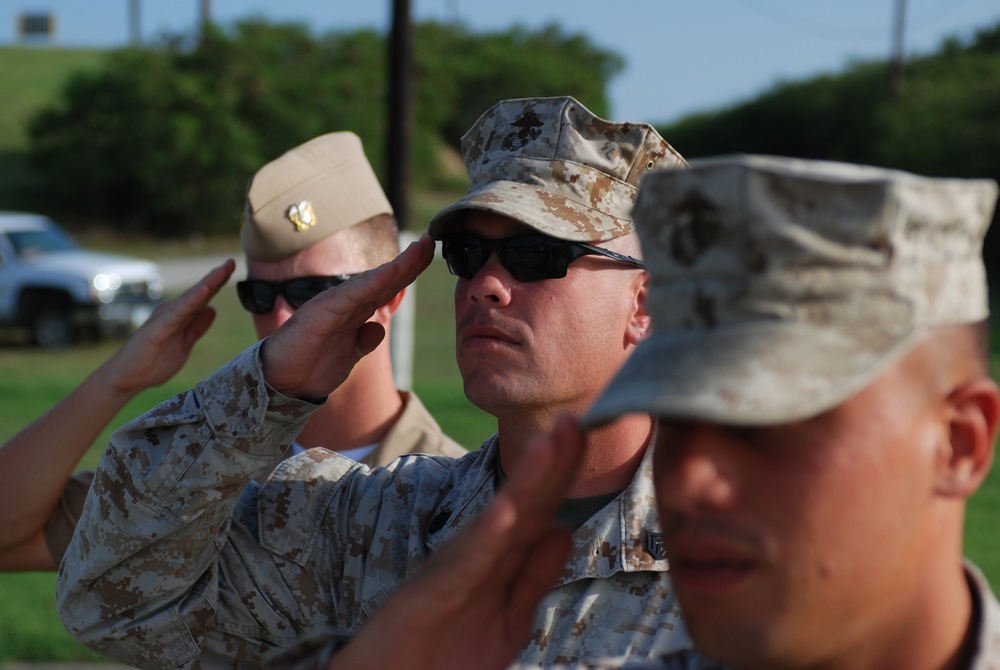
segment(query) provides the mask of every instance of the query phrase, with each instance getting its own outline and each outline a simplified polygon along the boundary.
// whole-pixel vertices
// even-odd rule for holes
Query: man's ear
[[[976,378],[953,390],[946,400],[948,404],[949,430],[947,444],[939,455],[936,490],[943,495],[966,498],[971,496],[979,487],[988,474],[993,458],[1000,414],[1000,390],[995,382],[987,378]]]
[[[381,307],[376,310],[371,320],[377,321],[386,325],[398,309],[406,293],[406,287],[397,293],[391,300]]]
[[[650,316],[647,307],[648,293],[650,280],[648,272],[643,271],[635,281],[634,308],[626,330],[626,344],[634,346],[650,335],[651,327]]]

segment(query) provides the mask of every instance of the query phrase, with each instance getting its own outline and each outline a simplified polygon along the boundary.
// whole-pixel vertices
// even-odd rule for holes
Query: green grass
[[[9,661],[100,661],[106,659],[80,645],[65,632],[56,614],[55,595],[55,572],[45,573],[0,574],[0,590],[4,603],[0,608],[0,664]]]

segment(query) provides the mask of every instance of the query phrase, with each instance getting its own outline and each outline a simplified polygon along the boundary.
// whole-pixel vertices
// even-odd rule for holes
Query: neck
[[[973,599],[961,561],[960,538],[951,543],[946,532],[935,535],[935,541],[960,549],[940,553],[922,566],[921,575],[914,575],[909,581],[913,588],[898,594],[890,611],[882,611],[878,628],[867,626],[852,649],[814,667],[826,670],[962,670],[970,667],[970,660],[976,649],[979,623],[974,615]]]
[[[872,659],[872,663],[866,666],[856,665],[852,667],[888,668],[923,670],[959,670],[968,667],[968,659],[975,645],[972,598],[960,560],[956,557],[946,568],[946,573],[937,582],[934,588],[919,591],[904,615],[893,630],[888,631],[882,648],[885,654]],[[934,579],[928,573],[927,581]]]
[[[326,403],[312,414],[304,428],[297,438],[297,442],[305,448],[320,446],[333,451],[342,451],[370,445],[381,441],[404,409],[403,398],[394,385],[389,360],[381,361],[374,355],[381,352],[381,347],[359,362],[346,381],[328,398]]]
[[[567,498],[584,498],[623,490],[629,485],[642,460],[649,442],[653,423],[646,415],[629,415],[602,427],[587,431],[585,438],[585,451],[577,477],[567,494]],[[547,434],[554,425],[555,417],[547,421],[524,422],[512,421],[498,421],[498,431],[501,465],[506,472],[510,472],[526,450],[531,439],[540,434]]]

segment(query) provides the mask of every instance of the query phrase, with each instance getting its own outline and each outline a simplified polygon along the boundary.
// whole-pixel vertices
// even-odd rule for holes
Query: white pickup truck
[[[127,334],[146,320],[163,294],[163,283],[158,266],[151,261],[84,250],[52,220],[42,215],[16,212],[0,212],[0,325],[28,328],[34,342],[44,347],[68,346],[85,333],[100,337]]]

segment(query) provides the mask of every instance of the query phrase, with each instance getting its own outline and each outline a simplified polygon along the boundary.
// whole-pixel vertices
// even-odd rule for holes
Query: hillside
[[[33,185],[27,165],[28,128],[30,121],[37,111],[57,99],[64,85],[76,72],[96,70],[104,61],[108,53],[101,50],[63,49],[44,47],[0,47],[0,108],[0,209],[32,208],[32,194]]]
[[[107,52],[100,50],[64,49],[41,47],[0,47],[0,88],[4,102],[0,107],[0,153],[25,149],[27,145],[27,123],[37,110],[56,99],[62,87],[74,72],[93,70],[100,66],[106,57]]]

